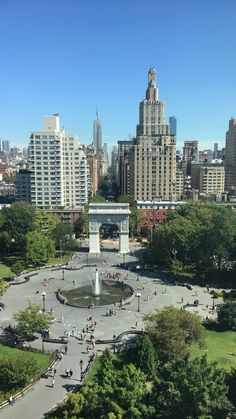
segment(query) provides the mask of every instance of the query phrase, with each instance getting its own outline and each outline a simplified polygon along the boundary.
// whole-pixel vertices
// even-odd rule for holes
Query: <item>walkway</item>
[[[2,300],[6,307],[0,314],[0,322],[2,328],[12,322],[12,314],[26,307],[29,299],[34,303],[42,303],[42,291],[46,291],[46,310],[53,310],[55,321],[51,328],[51,335],[57,337],[73,330],[75,335],[69,338],[68,351],[58,363],[54,388],[51,387],[51,377],[42,379],[23,397],[16,401],[15,405],[6,407],[0,411],[0,417],[7,419],[17,419],[26,417],[30,419],[42,419],[44,414],[66,396],[67,392],[80,383],[80,359],[85,367],[91,352],[87,355],[87,343],[77,339],[77,332],[89,325],[88,316],[92,316],[97,322],[94,334],[95,339],[110,340],[114,334],[117,336],[127,330],[141,330],[144,326],[142,317],[154,309],[170,304],[180,307],[187,303],[192,303],[197,298],[201,304],[196,308],[190,306],[189,310],[199,312],[204,318],[209,314],[205,305],[212,305],[212,300],[207,290],[196,287],[192,291],[184,287],[174,286],[162,281],[154,272],[136,272],[125,271],[112,265],[124,262],[124,257],[116,253],[107,252],[99,255],[98,266],[99,273],[106,270],[112,273],[120,272],[124,281],[128,283],[134,288],[136,293],[141,293],[140,302],[140,312],[137,311],[138,298],[134,297],[131,303],[121,310],[117,310],[117,314],[112,316],[106,316],[105,308],[89,309],[79,309],[60,304],[56,298],[55,292],[58,288],[74,282],[95,277],[95,267],[85,267],[79,270],[65,270],[63,279],[62,270],[54,271],[50,269],[41,271],[30,279],[30,281],[22,285],[12,286]],[[78,253],[70,263],[71,267],[86,265],[86,254]],[[72,369],[74,373],[72,378],[65,378],[65,368]],[[125,255],[125,263],[135,263],[135,256]],[[55,350],[59,345],[44,343],[45,349]],[[44,278],[52,278],[47,288],[44,287]],[[105,345],[96,345],[98,354],[104,349]],[[41,347],[41,342],[38,338],[32,345]]]

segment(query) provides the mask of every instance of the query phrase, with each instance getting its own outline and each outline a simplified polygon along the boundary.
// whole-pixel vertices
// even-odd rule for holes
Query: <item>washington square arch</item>
[[[99,233],[100,227],[104,224],[114,224],[118,227],[119,231],[119,252],[124,254],[129,252],[129,214],[130,216],[129,204],[125,203],[91,203],[89,206],[89,247],[90,245],[89,253],[100,253],[100,238]]]

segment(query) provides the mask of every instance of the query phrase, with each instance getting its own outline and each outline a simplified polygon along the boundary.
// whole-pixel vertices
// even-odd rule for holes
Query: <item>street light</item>
[[[88,267],[88,254],[86,252],[86,264]]]
[[[62,270],[62,280],[66,279],[65,278],[65,275],[64,268]]]
[[[45,301],[46,293],[44,290],[42,293],[43,306],[43,310],[41,311],[45,312]]]
[[[137,311],[140,312],[140,301],[141,293],[137,293],[136,296],[138,299],[138,306]]]
[[[80,381],[82,381],[83,377],[83,361],[81,358],[80,363]]]

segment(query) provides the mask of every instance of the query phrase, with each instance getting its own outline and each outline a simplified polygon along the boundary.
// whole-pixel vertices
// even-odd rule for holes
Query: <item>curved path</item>
[[[17,419],[26,417],[30,419],[42,419],[44,414],[66,396],[67,392],[80,383],[80,360],[83,360],[83,367],[85,367],[94,349],[90,349],[87,354],[87,343],[78,339],[79,332],[91,323],[86,319],[90,316],[98,322],[94,332],[95,340],[112,340],[114,335],[119,336],[129,329],[134,331],[141,330],[144,326],[142,317],[154,309],[160,308],[168,304],[173,304],[180,308],[189,301],[190,305],[196,298],[195,293],[196,291],[201,304],[196,308],[190,307],[191,311],[199,311],[204,317],[209,314],[206,310],[206,304],[210,305],[212,301],[205,289],[195,288],[191,291],[184,287],[174,286],[165,283],[153,272],[138,272],[138,282],[137,273],[123,270],[112,265],[124,262],[124,256],[110,252],[100,254],[98,259],[90,260],[89,263],[97,263],[99,272],[103,272],[107,270],[112,273],[121,272],[123,280],[131,285],[137,292],[141,293],[140,302],[140,312],[137,311],[137,298],[133,298],[130,304],[117,311],[116,315],[106,317],[105,308],[87,309],[80,309],[60,304],[56,297],[56,289],[74,282],[95,277],[95,267],[88,267],[78,270],[64,270],[64,276],[62,270],[45,269],[41,271],[26,283],[16,286],[12,286],[4,296],[2,300],[6,308],[0,313],[0,326],[3,328],[12,322],[12,314],[25,308],[29,300],[33,303],[42,303],[42,291],[46,291],[46,311],[53,311],[55,321],[51,328],[51,335],[58,337],[73,331],[74,335],[69,337],[68,352],[57,364],[57,373],[54,388],[51,387],[51,377],[45,378],[36,383],[33,388],[12,406],[8,406],[0,411],[0,417],[7,419]],[[70,267],[78,267],[86,264],[86,255],[82,253],[77,253],[70,262]],[[44,342],[45,350],[55,350],[60,345]],[[73,369],[73,378],[65,378],[65,368]],[[135,263],[135,257],[126,254],[125,263]],[[99,344],[96,348],[98,355],[103,351],[106,345]],[[42,344],[39,339],[31,344],[41,348]],[[49,285],[44,288],[44,280],[50,278]],[[86,334],[89,340],[90,333]]]

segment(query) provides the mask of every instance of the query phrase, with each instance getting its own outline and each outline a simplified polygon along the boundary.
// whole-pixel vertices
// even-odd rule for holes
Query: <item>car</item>
[[[193,289],[191,285],[187,283],[185,285],[187,289],[192,290]]]

